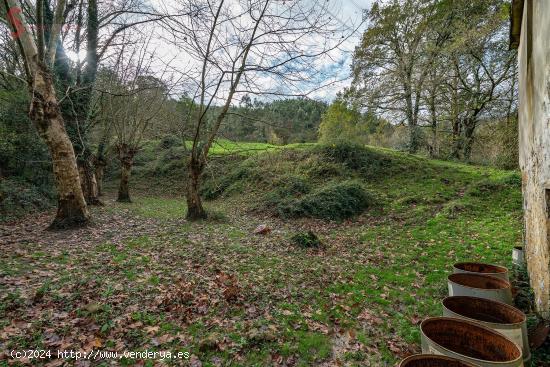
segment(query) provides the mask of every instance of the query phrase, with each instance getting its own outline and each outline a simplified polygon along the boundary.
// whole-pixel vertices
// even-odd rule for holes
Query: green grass
[[[521,195],[518,173],[433,160],[383,149],[340,151],[334,147],[302,146],[298,149],[269,150],[230,161],[229,169],[207,178],[207,185],[217,183],[225,188],[206,207],[223,221],[184,222],[185,199],[139,193],[131,204],[114,203],[94,213],[107,217],[123,214],[130,220],[152,229],[146,233],[129,232],[121,239],[94,238],[95,246],[65,249],[62,240],[46,250],[33,245],[0,259],[0,270],[12,277],[32,276],[34,269],[48,268],[49,276],[34,287],[42,294],[42,304],[51,305],[58,296],[66,312],[85,309],[81,303],[99,299],[104,306],[95,314],[80,314],[97,324],[105,345],[123,342],[130,351],[152,347],[158,350],[186,349],[206,366],[217,365],[259,366],[283,364],[302,366],[321,365],[392,365],[406,354],[419,349],[419,319],[441,315],[440,301],[446,294],[446,277],[455,261],[477,260],[510,266],[511,249],[521,243]],[[287,220],[276,216],[265,206],[266,194],[278,189],[291,177],[296,198],[335,183],[355,180],[379,197],[381,204],[345,221],[333,222],[307,218]],[[4,326],[23,316],[12,309],[32,305],[23,299],[25,292],[13,289],[7,291],[0,313]],[[47,326],[36,325],[23,336],[14,336],[6,342],[7,349],[19,345],[33,346]],[[323,244],[322,248],[303,248],[292,243],[292,235],[313,230]],[[267,224],[273,231],[265,236],[252,234],[258,224]],[[226,145],[224,149],[235,152],[241,146]],[[73,332],[86,335],[89,331],[75,327]],[[250,144],[249,148],[266,146]]]

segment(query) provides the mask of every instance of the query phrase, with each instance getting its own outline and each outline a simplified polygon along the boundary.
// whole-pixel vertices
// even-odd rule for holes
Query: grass
[[[97,336],[103,348],[127,350],[186,350],[204,366],[225,365],[250,366],[279,365],[316,366],[349,365],[391,365],[407,354],[419,351],[419,320],[441,314],[440,300],[446,295],[446,277],[455,261],[478,260],[510,266],[512,247],[521,244],[521,192],[515,172],[430,160],[382,149],[373,149],[352,158],[326,147],[303,146],[298,149],[275,150],[247,156],[231,163],[232,171],[208,179],[225,186],[220,194],[206,205],[223,220],[189,223],[184,221],[185,201],[181,198],[138,193],[131,204],[108,202],[107,207],[95,209],[94,215],[108,230],[116,217],[137,225],[109,230],[74,243],[60,239],[8,251],[0,259],[0,271],[8,276],[26,280],[23,286],[3,285],[0,330],[18,320],[29,320],[39,311],[46,315],[23,332],[10,334],[3,342],[7,348],[48,346],[48,333],[54,333],[76,349]],[[368,208],[352,218],[337,222],[308,218],[283,219],[263,207],[266,193],[278,189],[277,178],[295,176],[299,191],[318,191],[327,185],[354,179],[381,198],[381,207]],[[311,231],[322,241],[322,248],[297,247],[291,239],[294,234]],[[260,223],[273,229],[268,235],[252,234]],[[64,320],[54,318],[61,310],[69,315]],[[76,316],[85,321],[75,326],[70,322]],[[47,278],[32,271],[47,270]],[[40,302],[28,302],[38,292]],[[246,170],[246,175],[234,174],[235,170]],[[90,307],[91,302],[101,304],[101,308]],[[137,361],[127,360],[127,366]]]

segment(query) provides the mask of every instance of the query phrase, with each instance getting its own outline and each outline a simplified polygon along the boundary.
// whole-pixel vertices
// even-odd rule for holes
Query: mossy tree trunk
[[[186,219],[193,221],[207,218],[207,214],[202,205],[200,194],[200,189],[201,179],[205,164],[204,160],[200,158],[191,157],[188,164],[188,178],[186,194],[187,210]]]
[[[131,148],[128,144],[121,144],[117,146],[119,157],[121,164],[121,174],[119,186],[118,195],[117,201],[122,202],[131,202],[129,191],[129,182],[131,174],[131,170],[133,165],[133,160],[136,153],[136,149]]]
[[[469,119],[465,122],[464,135],[464,139],[463,156],[466,161],[469,161],[471,158],[472,150],[475,138],[474,135],[476,124],[475,118],[471,118],[473,119]]]
[[[43,7],[44,2],[40,1],[36,2],[35,24],[39,32],[33,33],[18,0],[3,0],[4,8],[13,10],[8,18],[8,22],[14,41],[17,45],[27,79],[31,102],[29,110],[29,117],[44,140],[50,152],[58,198],[58,209],[55,218],[49,229],[77,227],[87,224],[89,220],[88,208],[82,190],[74,150],[65,127],[65,122],[62,115],[54,86],[51,69],[55,59],[59,33],[61,28],[65,6],[65,0],[59,0],[56,6],[55,17],[49,33],[49,40],[45,40],[45,27]]]
[[[103,195],[102,188],[103,181],[106,164],[105,160],[101,158],[97,158],[94,164],[95,170],[95,174],[97,186],[97,193],[98,197]]]

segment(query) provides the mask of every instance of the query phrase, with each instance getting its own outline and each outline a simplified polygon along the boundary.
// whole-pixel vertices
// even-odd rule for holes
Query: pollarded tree
[[[103,73],[98,84],[99,119],[105,124],[109,125],[113,134],[114,145],[121,165],[121,174],[117,200],[121,202],[130,202],[129,182],[135,155],[140,149],[144,135],[152,124],[159,116],[159,112],[165,104],[168,98],[168,88],[164,82],[153,76],[153,57],[147,51],[150,42],[145,42],[139,47],[122,46],[116,63]]]
[[[188,178],[186,194],[187,208],[187,218],[193,220],[207,217],[200,196],[201,178],[207,164],[210,148],[214,143],[230,109],[234,99],[238,99],[245,94],[306,95],[305,90],[310,91],[323,84],[319,77],[325,55],[338,47],[347,39],[346,32],[353,33],[346,27],[337,26],[328,2],[319,3],[301,0],[285,2],[270,0],[238,0],[234,1],[218,0],[180,0],[181,12],[193,14],[188,17],[171,18],[166,27],[176,45],[198,65],[196,73],[189,72],[196,83],[193,98],[196,102],[190,125],[191,129],[188,168]]]
[[[30,99],[29,117],[48,147],[51,156],[58,197],[58,206],[56,216],[50,228],[64,228],[85,225],[89,220],[88,210],[81,186],[74,150],[65,128],[65,123],[59,107],[59,101],[54,84],[53,64],[55,60],[60,31],[63,24],[65,8],[65,0],[58,0],[55,9],[47,37],[45,37],[46,21],[44,14],[44,0],[37,0],[35,5],[34,14],[36,31],[33,33],[22,6],[18,0],[2,0],[1,13],[7,19],[17,46],[17,50],[24,67]]]
[[[99,183],[95,173],[101,173],[103,162],[102,158],[95,155],[90,146],[90,135],[97,120],[93,116],[95,112],[92,107],[92,97],[98,69],[102,60],[112,55],[114,45],[118,44],[123,38],[128,42],[128,31],[138,26],[142,27],[161,18],[151,7],[139,0],[117,0],[106,2],[102,2],[95,0],[76,0],[71,3],[71,8],[67,15],[67,23],[71,25],[64,35],[64,42],[58,44],[58,55],[56,59],[55,72],[58,81],[57,86],[65,96],[61,108],[76,155],[84,195],[88,204],[99,204]],[[78,56],[76,63],[69,60],[65,53],[69,51]],[[49,4],[45,4],[45,15],[50,14]],[[81,57],[84,52],[85,56]]]

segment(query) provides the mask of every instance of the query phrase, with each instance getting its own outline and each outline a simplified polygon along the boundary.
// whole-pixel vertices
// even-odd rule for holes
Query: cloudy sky
[[[328,102],[332,100],[338,92],[350,84],[350,67],[354,48],[359,42],[365,25],[361,24],[363,11],[369,8],[373,0],[301,0],[306,2],[311,1],[316,7],[322,1],[328,1],[331,15],[342,33],[350,37],[336,50],[330,51],[329,57],[320,58],[316,61],[315,74],[309,83],[304,83],[303,91],[311,91],[312,81],[316,86],[329,85],[307,95],[311,98],[320,99]],[[165,31],[157,25],[151,25],[154,29],[150,29],[146,26],[139,30],[146,36],[150,35],[148,42],[151,53],[155,55],[158,65],[158,71],[154,74],[165,73],[162,75],[170,75],[170,69],[175,73],[172,79],[183,80],[196,80],[196,77],[177,77],[178,73],[183,74],[183,70],[192,71],[201,70],[201,64],[194,61],[180,49],[171,43]],[[154,7],[167,11],[172,5],[177,6],[179,0],[151,0]],[[266,89],[273,89],[274,80],[269,86],[269,81],[265,80]],[[181,85],[175,95],[183,93],[181,91],[190,87]],[[260,99],[268,99],[276,97],[256,96]],[[323,38],[313,41],[323,45]],[[74,60],[78,57],[69,52],[69,56]],[[237,95],[235,100],[241,100]],[[352,33],[356,28],[356,32]]]
[[[337,80],[344,80],[331,86],[315,92],[311,97],[321,99],[328,101],[333,100],[337,92],[350,85],[350,67],[354,48],[359,44],[362,32],[365,28],[364,23],[349,39],[340,49],[336,58],[336,62],[330,63],[329,61],[324,68],[323,73],[328,78],[333,78]],[[341,0],[336,7],[339,11],[333,14],[336,20],[345,28],[352,29],[361,24],[363,11],[369,8],[373,0]]]

